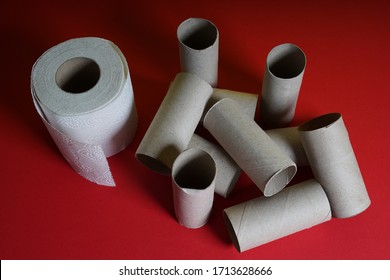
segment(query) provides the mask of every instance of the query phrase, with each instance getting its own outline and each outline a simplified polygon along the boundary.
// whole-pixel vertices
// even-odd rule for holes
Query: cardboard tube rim
[[[177,29],[177,38],[181,45],[190,50],[194,50],[200,52],[205,51],[213,47],[218,41],[219,36],[219,32],[218,29],[214,23],[207,19],[203,18],[189,18],[180,23],[180,24]],[[212,36],[213,38],[207,45],[206,47],[199,48],[195,48],[190,45],[186,43],[184,37],[188,36],[191,37],[191,34],[187,34],[183,29],[185,25],[187,25],[191,23],[192,20],[193,22],[193,26],[196,26],[200,24],[207,24],[207,27],[211,29],[207,31],[209,31],[213,32]]]
[[[172,176],[173,198],[175,213],[177,219],[180,225],[190,229],[196,229],[202,227],[208,222],[213,208],[214,192],[217,170],[215,161],[209,153],[202,149],[198,148],[190,148],[183,151],[176,159],[172,167]],[[206,173],[207,176],[201,176]],[[205,181],[203,177],[207,177]]]
[[[267,69],[269,73],[273,77],[277,79],[286,80],[294,79],[295,78],[301,75],[305,70],[307,62],[307,59],[305,54],[301,48],[294,44],[290,43],[285,43],[274,47],[269,53],[267,56],[266,63]],[[299,70],[290,75],[287,76],[289,77],[284,77],[280,75],[277,75],[272,69],[273,64],[274,66],[274,62],[270,60],[274,57],[271,56],[277,51],[281,49],[282,48],[286,48],[287,53],[289,56],[291,51],[298,51],[299,57],[300,55],[298,63],[300,64],[298,68]]]
[[[268,180],[264,188],[263,194],[267,197],[273,196],[283,190],[290,182],[295,176],[297,171],[297,167],[295,163],[293,163],[283,169],[281,169],[274,173]],[[275,184],[272,182],[280,180],[279,179],[279,177],[284,177],[282,176],[286,176],[286,183],[284,184]]]
[[[202,149],[210,154],[214,159],[217,169],[216,173],[215,186],[215,193],[225,198],[227,198],[233,189],[237,182],[241,173],[241,169],[237,164],[228,154],[223,148],[209,141],[195,133],[194,133],[189,144],[187,148],[198,148]]]
[[[318,130],[324,128],[326,128],[330,126],[336,122],[341,118],[341,114],[336,112],[334,113],[330,113],[319,116],[305,122],[298,127],[298,131],[306,132]]]
[[[172,179],[177,186],[184,190],[204,190],[211,186],[215,181],[216,174],[217,170],[216,168],[216,164],[213,158],[209,153],[204,150],[200,148],[190,148],[183,151],[176,159],[173,164],[172,169]],[[198,188],[190,188],[182,186],[182,182],[177,180],[179,179],[177,177],[184,168],[188,168],[188,164],[193,162],[194,160],[199,161],[197,160],[206,161],[204,160],[210,161],[207,163],[212,163],[212,169],[206,170],[211,173],[209,174],[211,179],[207,179],[204,187]]]

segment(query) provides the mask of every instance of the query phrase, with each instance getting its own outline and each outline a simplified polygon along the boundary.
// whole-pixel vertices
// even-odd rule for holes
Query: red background
[[[0,22],[1,32],[1,75],[0,126],[1,130],[0,215],[0,259],[9,259],[390,259],[390,252],[389,119],[389,99],[390,4],[386,1],[220,1],[78,1],[29,1],[25,3],[2,1]],[[219,87],[260,94],[266,56],[272,47],[285,42],[297,43],[305,52],[308,60],[293,125],[325,113],[339,112],[343,115],[372,203],[366,211],[356,217],[331,221],[240,254],[231,243],[222,220],[222,209],[262,194],[244,174],[228,199],[216,195],[213,213],[208,224],[196,231],[179,226],[174,216],[170,178],[153,173],[134,158],[135,151],[167,91],[170,82],[180,70],[176,31],[178,24],[190,17],[202,17],[211,20],[220,30]],[[45,50],[67,39],[84,36],[94,36],[106,38],[117,44],[123,52],[129,64],[139,118],[139,127],[133,142],[126,150],[108,159],[117,184],[116,188],[102,187],[89,182],[76,174],[61,156],[34,108],[30,93],[30,74],[33,63]],[[301,168],[292,183],[296,183],[312,177],[309,168]]]

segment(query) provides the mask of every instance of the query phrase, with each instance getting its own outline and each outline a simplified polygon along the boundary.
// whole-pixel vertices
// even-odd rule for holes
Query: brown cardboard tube
[[[180,63],[182,72],[190,72],[197,75],[209,83],[213,87],[217,86],[218,74],[218,60],[219,38],[219,33],[217,28],[213,23],[208,20],[200,18],[189,18],[180,24],[177,30],[177,36],[179,45]]]
[[[212,106],[205,116],[203,125],[215,138],[240,167],[251,179],[263,193],[266,196],[271,196],[282,190],[290,181],[294,176],[296,172],[296,164],[287,156],[283,153],[280,149],[262,129],[257,125],[255,121],[242,112],[240,106],[228,97],[219,101]]]
[[[330,113],[313,119],[303,124],[298,128],[301,140],[306,153],[315,178],[323,187],[329,199],[332,210],[333,216],[337,218],[346,218],[354,216],[364,211],[370,205],[370,201],[356,158],[343,120],[341,114],[337,113]]]
[[[136,152],[136,158],[147,167],[161,174],[170,175],[172,165],[175,159],[187,146],[200,120],[206,104],[212,93],[212,87],[205,81],[193,74],[189,73],[178,73],[171,84],[166,95],[142,140]]]
[[[328,199],[320,184],[314,180],[309,180],[290,187],[286,188],[277,194],[269,198],[263,196],[225,209],[223,214],[225,223],[229,234],[233,243],[239,252],[245,251],[297,232],[322,223],[331,219],[331,211]]]
[[[286,128],[282,128],[266,130],[265,131],[270,138],[277,144],[282,151],[286,154],[296,163],[297,167],[301,167],[309,165],[306,154],[302,145],[299,135],[297,127],[288,127]]]
[[[194,134],[187,148],[198,148],[202,149],[210,154],[214,160],[216,165],[215,191],[218,194],[226,198],[230,194],[234,187],[241,173],[241,169],[239,167],[231,157],[222,149],[218,146],[210,142],[198,135]]]
[[[204,113],[205,115],[209,109],[218,101],[224,98],[229,98],[233,100],[239,104],[243,112],[247,114],[250,118],[254,119],[255,117],[258,99],[258,95],[256,94],[249,93],[230,90],[224,89],[214,88],[213,94],[211,96],[207,104]],[[202,115],[202,122],[204,118],[204,114]]]
[[[297,46],[292,44],[286,43],[277,46],[271,50],[267,57],[262,89],[262,94],[260,102],[260,121],[266,128],[274,128],[287,126],[293,118],[295,113],[295,109],[306,65],[306,58],[304,52]]]
[[[198,228],[205,225],[210,215],[213,203],[216,170],[216,166],[212,157],[206,151],[196,148],[190,148],[181,153],[176,159],[172,168],[172,180],[174,205],[176,216],[180,224],[188,228]]]

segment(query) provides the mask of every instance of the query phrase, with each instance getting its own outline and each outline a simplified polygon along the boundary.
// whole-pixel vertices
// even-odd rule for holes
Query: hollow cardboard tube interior
[[[296,105],[306,65],[306,57],[304,53],[298,46],[288,43],[277,46],[271,50],[267,57],[262,88],[262,93],[260,101],[260,122],[267,128],[271,128],[284,127],[288,125],[294,117]]]
[[[180,63],[182,72],[190,72],[200,77],[208,82],[211,86],[216,87],[218,79],[218,59],[219,37],[219,33],[217,27],[209,20],[201,18],[189,18],[180,24],[177,30],[177,35],[179,46]]]
[[[208,153],[203,150],[196,148],[190,148],[181,153],[176,159],[172,168],[172,180],[174,207],[176,216],[180,224],[189,228],[198,228],[204,225],[208,220],[212,207],[214,194],[216,167],[214,160]]]

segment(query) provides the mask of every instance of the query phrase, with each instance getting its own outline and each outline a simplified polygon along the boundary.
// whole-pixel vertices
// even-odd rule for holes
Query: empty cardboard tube
[[[203,113],[205,106],[213,91],[212,87],[205,81],[193,74],[189,73],[178,73],[171,84],[165,97],[136,151],[136,158],[147,167],[161,174],[170,175],[173,162],[180,153],[186,149]]]
[[[218,80],[218,60],[219,38],[219,33],[217,28],[213,23],[208,20],[200,18],[189,18],[180,24],[177,30],[177,35],[179,46],[180,63],[182,72],[189,72],[199,76],[201,78],[208,82],[212,87],[216,87]]]
[[[267,128],[275,128],[287,126],[292,120],[294,116],[297,101],[306,65],[306,58],[304,53],[298,46],[288,43],[274,47],[267,56],[262,89],[262,95],[260,101],[260,122]]]
[[[75,171],[85,178],[100,185],[115,186],[106,158],[120,152],[129,145],[134,136],[137,126],[137,115],[130,75],[125,57],[116,45],[109,41],[101,38],[87,37],[71,39],[61,43],[46,51],[36,62],[33,67],[31,77],[31,90],[34,104],[41,118],[62,154]]]
[[[250,118],[254,119],[255,117],[258,100],[258,95],[256,94],[242,92],[224,89],[214,88],[213,94],[211,96],[207,104],[205,109],[204,114],[206,114],[209,109],[218,101],[224,98],[229,98],[233,100],[239,104],[243,112],[247,114]],[[204,115],[203,115],[201,120],[203,121]]]
[[[255,121],[242,112],[240,106],[234,101],[228,98],[219,101],[212,106],[205,116],[203,124],[205,128],[209,131],[225,150],[235,161],[239,166],[251,179],[263,193],[266,196],[271,196],[282,190],[290,181],[294,176],[297,170],[296,165],[288,156],[284,154],[281,150],[261,128],[257,125]]]
[[[210,142],[198,135],[194,134],[189,143],[188,148],[198,148],[202,149],[210,154],[214,160],[216,165],[215,192],[225,198],[230,194],[234,187],[241,173],[241,169],[239,167],[235,162],[223,149],[216,145]]]
[[[191,148],[182,152],[176,159],[172,168],[172,182],[174,207],[176,216],[180,224],[188,228],[198,228],[207,223],[212,209],[214,194],[216,167],[214,160],[208,153],[201,149],[195,148]]]
[[[289,127],[285,128],[281,128],[266,130],[265,131],[270,138],[277,144],[282,151],[286,154],[296,163],[297,167],[303,167],[309,165],[305,151],[300,140],[298,129],[297,127]]]
[[[322,223],[331,219],[331,211],[328,199],[323,189],[319,183],[314,180],[310,180],[285,188],[279,193],[269,198],[263,196],[248,201],[225,209],[223,214],[226,227],[233,243],[237,250],[241,252],[254,248],[275,240]]]
[[[331,113],[320,116],[302,124],[298,128],[301,140],[306,153],[315,178],[323,187],[329,199],[334,218],[346,218],[354,216],[362,212],[368,208],[370,204],[370,200],[350,141],[348,133],[340,113]]]

